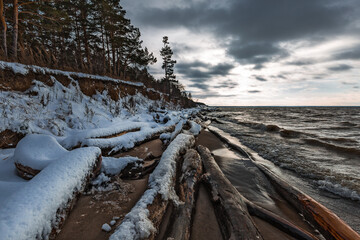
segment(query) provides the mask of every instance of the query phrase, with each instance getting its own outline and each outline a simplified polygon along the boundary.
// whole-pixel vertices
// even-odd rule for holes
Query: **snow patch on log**
[[[73,198],[75,193],[81,191],[87,178],[92,171],[94,166],[101,155],[100,148],[90,147],[78,149],[65,153],[58,161],[54,161],[45,168],[30,181],[12,195],[8,197],[0,209],[0,239],[5,240],[18,239],[16,240],[36,239],[40,238],[47,239],[53,228],[57,226],[61,220],[61,216],[58,216],[58,210],[62,211]]]
[[[143,159],[140,159],[136,157],[127,156],[129,157],[114,158],[112,157],[103,157],[102,162],[102,167],[101,171],[108,175],[116,175],[120,173],[123,169],[125,169],[127,165],[132,163],[137,164],[141,164],[143,161]]]
[[[136,144],[146,140],[157,134],[168,131],[173,127],[169,126],[162,126],[154,128],[149,127],[144,127],[140,129],[142,130],[135,132],[130,132],[121,136],[112,138],[107,138],[89,139],[85,140],[82,145],[85,146],[96,146],[102,148],[112,148],[109,154],[124,150],[133,148]]]
[[[29,134],[20,141],[17,146],[13,157],[16,163],[18,163],[36,170],[42,170],[52,162],[64,156],[68,151],[61,146],[56,140],[53,136],[40,134]]]

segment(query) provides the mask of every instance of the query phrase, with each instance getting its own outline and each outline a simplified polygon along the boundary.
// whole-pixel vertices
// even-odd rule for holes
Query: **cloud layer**
[[[325,79],[333,81],[342,86],[339,74],[348,74],[352,81],[360,77],[353,72],[359,72],[360,64],[360,2],[356,0],[337,1],[333,0],[307,0],[295,1],[273,0],[228,0],[224,1],[186,0],[165,2],[158,0],[149,0],[145,2],[138,0],[127,0],[125,7],[129,12],[132,20],[141,28],[160,35],[168,35],[178,61],[176,68],[179,78],[183,79],[188,88],[200,97],[205,98],[224,96],[228,98],[230,94],[221,94],[221,89],[228,89],[234,95],[247,94],[252,97],[257,93],[266,94],[266,84],[275,83],[271,87],[278,87],[272,91],[281,94],[287,88],[280,84],[296,85],[300,81],[309,81]],[[249,86],[255,82],[262,84],[259,89],[254,90]],[[308,89],[316,92],[316,87],[308,85]],[[360,99],[355,100],[360,104]]]

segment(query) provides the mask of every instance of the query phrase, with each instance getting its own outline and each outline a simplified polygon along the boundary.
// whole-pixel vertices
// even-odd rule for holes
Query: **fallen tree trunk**
[[[213,202],[216,214],[219,220],[219,223],[224,239],[262,239],[262,237],[247,211],[247,208],[242,196],[224,175],[212,156],[209,150],[203,146],[199,145],[197,149],[201,156],[206,174],[204,178],[206,185],[210,188],[212,197],[211,201]]]
[[[167,237],[179,240],[186,240],[190,239],[192,217],[195,206],[195,196],[198,185],[202,172],[202,168],[201,159],[198,153],[193,148],[187,151],[184,157],[184,160],[182,168],[182,175],[180,179],[179,193],[179,197],[183,204],[179,205],[176,209],[174,213],[173,219],[175,219],[172,224],[170,232]]]

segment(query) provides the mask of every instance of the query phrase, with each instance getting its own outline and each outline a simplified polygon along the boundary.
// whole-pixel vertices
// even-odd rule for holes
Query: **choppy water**
[[[316,199],[347,220],[356,230],[360,232],[360,107],[230,107],[225,107],[219,111],[210,113],[209,116],[215,117],[226,124],[213,124],[217,127],[238,138],[242,143],[256,151],[264,158],[271,161],[281,168],[289,170],[292,175],[300,178],[311,188],[303,186],[302,190]]]

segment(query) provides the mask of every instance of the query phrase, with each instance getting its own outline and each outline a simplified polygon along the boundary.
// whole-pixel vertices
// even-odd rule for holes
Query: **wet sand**
[[[114,190],[106,192],[100,192],[90,195],[82,195],[71,212],[57,238],[59,240],[76,240],[80,239],[95,240],[108,239],[113,231],[120,223],[126,214],[127,214],[140,198],[147,187],[147,183],[148,177],[143,179],[127,181],[121,181],[119,190]],[[104,223],[109,223],[115,216],[120,218],[112,228],[112,231],[108,233],[101,230],[101,228]]]
[[[216,217],[214,209],[210,200],[209,195],[207,191],[203,185],[200,185],[199,190],[194,217],[191,234],[191,240],[218,240],[222,239],[221,231]]]

